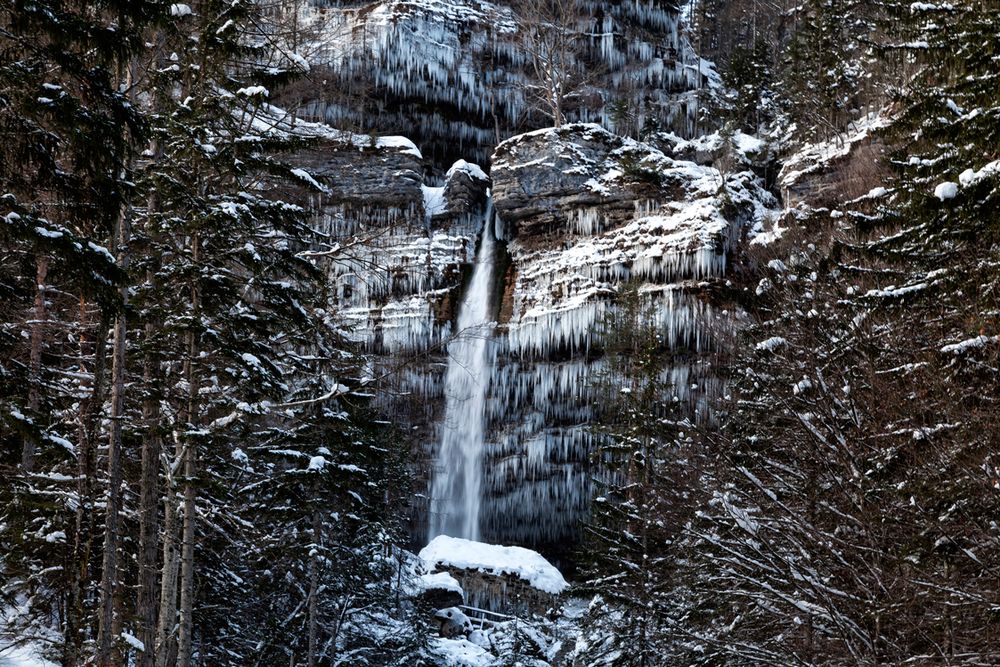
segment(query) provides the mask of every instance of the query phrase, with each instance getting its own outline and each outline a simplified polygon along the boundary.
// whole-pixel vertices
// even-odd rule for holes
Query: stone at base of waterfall
[[[559,643],[554,638],[543,636],[524,621],[506,623],[485,631],[475,630],[468,635],[450,638],[440,637],[432,638],[429,643],[437,659],[434,664],[440,667],[499,667],[503,665],[517,664],[521,667],[551,667],[564,664],[545,657],[551,652],[558,650]],[[511,659],[516,656],[516,662],[512,664]]]
[[[567,589],[569,585],[558,569],[536,552],[522,547],[494,545],[441,535],[433,539],[418,555],[429,572],[446,572],[457,580],[465,594],[465,601],[469,606],[512,615],[542,614],[557,604],[557,597]]]
[[[446,572],[439,572],[428,574],[424,574],[416,579],[420,590],[419,597],[429,608],[439,609],[458,606],[465,603],[464,593],[458,581],[452,576]]]
[[[436,612],[434,618],[438,625],[439,636],[447,638],[451,638],[468,635],[473,632],[474,628],[472,621],[466,614],[456,607],[441,609]]]
[[[488,650],[492,648],[492,643],[490,637],[482,630],[474,630],[468,634],[467,639],[474,644]]]

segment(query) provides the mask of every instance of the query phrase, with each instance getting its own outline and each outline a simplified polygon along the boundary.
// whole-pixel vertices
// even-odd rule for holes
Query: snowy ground
[[[51,662],[37,657],[35,648],[30,646],[10,647],[5,645],[0,650],[0,667],[56,667],[56,663]]]

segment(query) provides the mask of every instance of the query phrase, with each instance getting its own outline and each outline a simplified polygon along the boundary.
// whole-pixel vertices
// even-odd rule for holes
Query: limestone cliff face
[[[597,376],[603,364],[601,328],[626,286],[636,287],[648,302],[676,361],[668,379],[693,420],[708,419],[708,400],[722,388],[707,361],[717,329],[731,325],[731,316],[714,307],[708,293],[711,283],[722,280],[741,243],[760,226],[763,218],[776,204],[738,153],[725,162],[730,170],[674,158],[654,146],[614,135],[596,125],[579,124],[527,133],[500,144],[492,157],[493,200],[511,259],[503,312],[502,345],[491,389],[491,464],[487,466],[489,495],[484,530],[485,534],[542,546],[572,540],[589,498],[591,475],[600,472],[587,469],[595,435],[590,425]]]
[[[556,24],[572,38],[562,79],[568,90],[565,101],[567,117],[634,131],[650,120],[682,132],[691,130],[700,104],[695,91],[708,89],[718,78],[711,65],[694,54],[683,29],[677,4],[672,0],[614,3],[585,0],[567,4],[571,11],[558,20],[519,15],[518,2],[478,0],[396,0],[332,3],[317,0],[303,5],[296,20],[299,48],[313,66],[309,85],[292,90],[287,96],[309,117],[358,131],[401,132],[418,142],[429,160],[442,169],[461,157],[485,164],[495,144],[526,127],[537,127],[552,122],[536,98],[539,84],[531,55],[544,47],[531,41],[532,25]]]
[[[601,305],[627,281],[689,288],[693,282],[722,276],[735,248],[774,202],[749,170],[725,174],[716,167],[671,158],[653,146],[617,136],[595,125],[573,125],[521,135],[500,145],[494,155],[493,198],[514,264],[513,304],[508,324],[510,345],[520,353],[546,354],[552,348],[575,351],[591,347],[594,319],[581,313],[600,314]]]
[[[490,176],[475,165],[458,160],[435,185],[425,181],[428,164],[414,144],[404,138],[343,134],[322,125],[299,122],[296,131],[308,134],[314,143],[293,157],[299,199],[311,206],[318,228],[327,233],[333,306],[350,335],[369,356],[383,406],[423,455],[413,474],[419,487],[430,488],[431,464],[441,436],[446,352],[478,239],[487,228],[504,242],[492,307],[500,324],[492,343],[496,360],[487,389],[484,494],[481,533],[487,541],[528,545],[558,557],[575,539],[591,495],[592,403],[597,396],[595,378],[603,366],[601,328],[625,288],[636,288],[651,308],[675,361],[667,379],[693,420],[708,419],[708,401],[722,386],[707,362],[718,329],[729,325],[732,317],[714,306],[709,287],[723,280],[741,245],[774,204],[737,152],[712,166],[674,157],[676,142],[664,136],[657,146],[618,136],[595,124],[574,124],[516,136],[496,147]],[[416,544],[424,537],[427,493],[415,499],[413,528]],[[726,153],[721,143],[709,153]]]
[[[349,335],[375,354],[403,354],[439,346],[448,335],[451,313],[448,306],[460,284],[462,267],[471,262],[487,202],[488,177],[477,167],[461,162],[449,171],[443,187],[425,184],[423,157],[413,144],[400,136],[371,139],[357,135],[343,135],[334,131],[318,144],[292,156],[292,161],[323,189],[311,195],[309,203],[321,229],[330,236],[331,284],[337,310],[350,324]]]
[[[493,154],[494,200],[509,235],[523,238],[551,233],[590,232],[589,224],[614,226],[633,217],[635,207],[660,194],[659,165],[641,145],[635,142],[627,143],[597,125],[581,125],[541,130],[516,137],[499,145]]]

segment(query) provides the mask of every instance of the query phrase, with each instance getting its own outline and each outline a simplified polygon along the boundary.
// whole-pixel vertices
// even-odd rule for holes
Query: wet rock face
[[[321,144],[298,152],[291,160],[297,166],[307,171],[327,188],[326,200],[331,203],[350,203],[384,207],[403,208],[422,205],[423,164],[419,151],[383,146],[359,146],[333,138]]]
[[[487,205],[488,177],[477,166],[461,161],[449,171],[441,187],[425,182],[425,161],[415,145],[403,137],[378,137],[338,132],[327,126],[302,122],[299,127],[313,140],[308,147],[286,157],[300,178],[287,188],[289,198],[311,209],[317,228],[328,235],[331,250],[328,265],[334,309],[350,326],[346,333],[370,353],[396,355],[427,351],[440,345],[449,335],[464,266],[471,262]],[[433,379],[413,378],[417,385],[437,382]]]
[[[487,540],[531,545],[563,564],[588,505],[595,470],[587,463],[599,437],[591,427],[594,401],[603,400],[594,379],[606,370],[601,331],[627,284],[638,285],[675,363],[667,379],[693,422],[709,420],[708,403],[724,388],[707,361],[715,345],[714,333],[728,327],[729,316],[713,306],[706,286],[723,278],[739,245],[766,208],[775,204],[750,171],[676,159],[653,146],[614,135],[596,125],[578,124],[524,134],[501,144],[493,157],[493,198],[507,240],[511,264],[502,306],[503,329],[488,409],[490,428],[483,534]]]

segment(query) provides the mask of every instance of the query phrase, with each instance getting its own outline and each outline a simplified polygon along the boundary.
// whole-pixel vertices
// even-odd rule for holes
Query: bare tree
[[[580,90],[585,81],[580,59],[584,45],[584,32],[581,28],[581,7],[578,0],[522,0],[515,7],[520,18],[522,27],[515,36],[519,47],[523,50],[530,79],[525,85],[527,96],[551,117],[555,126],[561,126],[565,121],[567,98]]]

